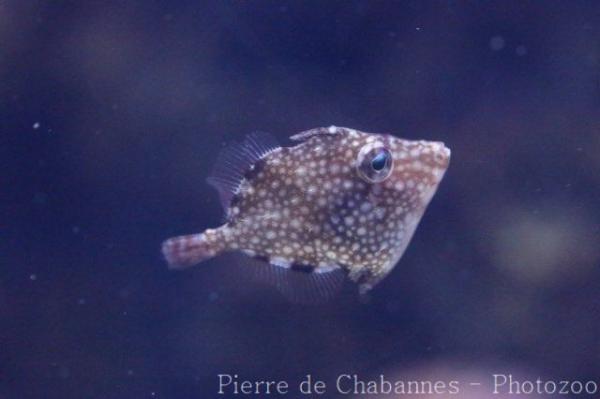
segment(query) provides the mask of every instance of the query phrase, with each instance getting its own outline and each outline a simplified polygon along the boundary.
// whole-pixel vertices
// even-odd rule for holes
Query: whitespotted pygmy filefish
[[[450,161],[450,150],[441,142],[404,140],[391,135],[367,133],[348,128],[331,126],[309,130],[290,137],[299,144],[291,147],[281,147],[267,134],[252,134],[241,144],[226,148],[218,159],[212,175],[208,180],[218,190],[227,215],[226,223],[219,227],[208,229],[201,233],[171,238],[163,242],[162,251],[170,267],[175,269],[186,268],[227,251],[242,251],[248,255],[265,261],[287,276],[307,276],[317,291],[329,292],[347,277],[359,285],[360,292],[365,293],[383,279],[394,267],[404,252],[425,210],[444,175]]]

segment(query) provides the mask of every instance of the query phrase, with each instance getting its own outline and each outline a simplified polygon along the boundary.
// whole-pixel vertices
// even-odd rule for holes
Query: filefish
[[[227,251],[241,251],[250,256],[263,260],[288,277],[308,275],[315,290],[328,293],[337,288],[346,277],[358,284],[360,293],[367,292],[390,273],[405,251],[426,208],[449,166],[450,150],[441,142],[405,140],[388,134],[367,133],[348,128],[332,126],[312,129],[289,137],[298,144],[290,147],[280,147],[271,136],[264,134],[250,134],[243,143],[226,148],[218,158],[209,182],[217,189],[226,212],[226,222],[220,227],[208,229],[201,233],[170,238],[162,244],[162,253],[172,269],[186,268]]]

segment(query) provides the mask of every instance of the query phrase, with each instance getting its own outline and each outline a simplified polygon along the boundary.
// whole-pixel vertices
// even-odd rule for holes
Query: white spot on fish
[[[277,233],[271,230],[270,230],[266,232],[266,238],[268,239],[272,239],[276,238]]]

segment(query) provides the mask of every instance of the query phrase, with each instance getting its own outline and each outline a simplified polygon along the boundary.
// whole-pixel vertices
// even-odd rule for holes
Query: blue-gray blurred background
[[[207,398],[217,396],[217,373],[236,373],[247,379],[286,379],[292,383],[308,373],[332,384],[340,373],[357,373],[364,377],[478,379],[487,385],[489,372],[510,372],[524,378],[597,380],[600,372],[600,3],[583,1],[402,1],[57,1],[9,0],[0,2],[0,398]],[[291,305],[274,288],[245,278],[243,257],[223,256],[186,273],[169,272],[159,253],[160,241],[172,235],[197,232],[223,221],[217,193],[204,182],[222,145],[257,130],[274,133],[285,144],[288,136],[305,129],[332,124],[415,139],[443,140],[452,150],[452,163],[401,262],[364,303],[349,289],[337,300],[320,306]]]

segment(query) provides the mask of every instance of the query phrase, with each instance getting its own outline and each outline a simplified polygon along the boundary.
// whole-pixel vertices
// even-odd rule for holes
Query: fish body
[[[404,252],[426,208],[444,175],[450,161],[450,150],[441,142],[404,140],[387,134],[366,133],[354,129],[332,126],[310,130],[290,137],[299,144],[291,147],[262,146],[258,139],[252,138],[217,161],[216,173],[212,181],[219,191],[227,209],[227,222],[221,226],[198,234],[171,238],[163,243],[163,252],[170,266],[176,269],[189,266],[227,251],[240,251],[286,269],[291,273],[304,272],[323,275],[342,270],[366,293],[391,271]]]

